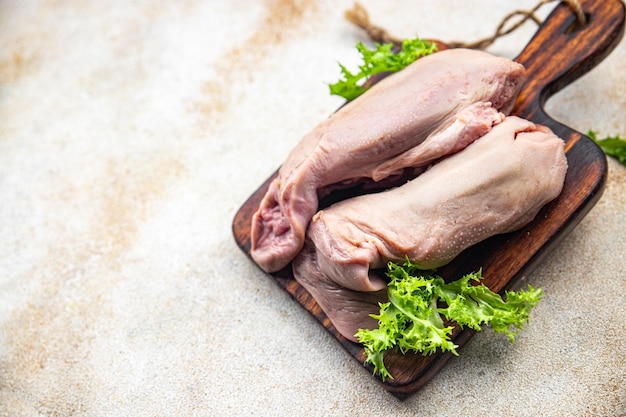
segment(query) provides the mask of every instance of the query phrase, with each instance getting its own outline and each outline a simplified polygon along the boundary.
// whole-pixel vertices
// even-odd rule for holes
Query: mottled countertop
[[[625,416],[626,404],[626,168],[611,159],[605,192],[599,203],[527,279],[547,294],[514,344],[488,330],[475,336],[427,386],[403,402],[391,395],[307,313],[238,249],[231,234],[232,219],[240,206],[280,164],[301,136],[342,104],[339,98],[329,96],[326,84],[338,79],[338,61],[350,66],[360,62],[353,45],[366,36],[342,17],[352,0],[94,1],[35,0],[0,3],[0,416],[286,416],[486,416]],[[362,1],[375,22],[399,37],[419,36],[444,40],[472,40],[491,34],[512,3],[493,0],[480,2]],[[595,130],[603,135],[626,134],[626,45],[623,41],[597,68],[556,95],[546,106],[550,115],[580,131]],[[536,29],[529,23],[487,49],[492,53],[514,58]],[[535,1],[519,0],[514,7],[531,8]],[[544,17],[554,5],[547,5],[540,12]]]

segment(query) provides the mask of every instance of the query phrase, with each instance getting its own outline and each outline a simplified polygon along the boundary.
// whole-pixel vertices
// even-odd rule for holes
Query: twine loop
[[[456,48],[484,49],[488,47],[492,44],[499,38],[513,32],[529,20],[539,25],[542,23],[535,13],[545,4],[553,2],[558,0],[540,0],[531,10],[515,10],[505,16],[501,21],[493,35],[471,42],[447,42],[448,47]],[[396,45],[402,45],[402,40],[391,35],[384,29],[371,23],[367,10],[360,4],[356,2],[353,7],[345,12],[345,18],[352,23],[366,32],[373,41],[379,43],[392,43]],[[560,0],[568,6],[576,16],[578,23],[582,26],[586,24],[586,17],[583,9],[578,0]],[[510,22],[515,18],[519,18],[511,24]]]

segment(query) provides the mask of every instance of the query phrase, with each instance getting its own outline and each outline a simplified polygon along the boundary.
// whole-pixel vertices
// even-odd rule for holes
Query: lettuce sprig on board
[[[375,44],[375,49],[369,49],[361,42],[357,42],[356,49],[361,55],[363,62],[359,67],[359,72],[353,73],[343,65],[339,64],[341,70],[342,78],[335,83],[329,85],[331,94],[343,97],[348,100],[352,100],[364,93],[367,89],[366,82],[374,75],[382,73],[395,72],[399,71],[418,59],[419,58],[436,52],[437,48],[436,43],[423,40],[419,38],[407,39],[403,41],[401,49],[395,53],[393,43]]]
[[[375,374],[380,373],[382,380],[393,377],[384,365],[384,354],[391,349],[397,349],[403,354],[411,351],[428,355],[440,350],[458,355],[457,345],[450,339],[454,326],[445,326],[443,318],[462,328],[466,327],[479,331],[484,326],[489,326],[498,333],[504,333],[512,343],[518,333],[528,321],[531,309],[539,302],[543,295],[542,288],[536,289],[529,285],[527,290],[513,291],[506,291],[504,299],[479,282],[483,279],[481,271],[468,274],[455,281],[447,283],[432,271],[423,271],[407,259],[404,264],[389,263],[387,274],[390,279],[388,286],[388,302],[380,304],[380,313],[371,316],[378,321],[379,326],[375,329],[359,329],[355,336],[363,344],[366,357],[365,363],[372,363]]]

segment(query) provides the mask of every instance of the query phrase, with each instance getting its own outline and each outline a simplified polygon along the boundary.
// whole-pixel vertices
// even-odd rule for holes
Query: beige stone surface
[[[240,252],[232,239],[231,222],[238,208],[283,159],[303,134],[342,103],[328,94],[326,84],[338,77],[337,60],[351,66],[359,63],[353,45],[365,36],[342,18],[353,1],[273,0],[150,1],[27,0],[0,2],[0,416],[213,416],[217,415],[302,416],[486,416],[626,416],[626,168],[610,159],[607,188],[598,205],[527,280],[547,293],[514,345],[488,331],[479,334],[424,389],[402,402],[385,391],[308,314]],[[400,36],[421,36],[445,40],[474,39],[490,34],[513,5],[503,1],[362,1],[376,22]],[[553,117],[583,132],[593,128],[603,134],[626,133],[626,47],[623,41],[601,65],[553,98],[546,107]],[[513,58],[536,30],[529,24],[488,49],[492,52]],[[535,1],[519,0],[514,7],[531,7]]]

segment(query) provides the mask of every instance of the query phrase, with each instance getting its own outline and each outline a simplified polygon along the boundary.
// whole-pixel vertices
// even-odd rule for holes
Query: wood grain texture
[[[493,237],[478,244],[461,253],[454,261],[437,271],[446,279],[453,279],[482,267],[485,285],[497,292],[513,288],[544,259],[547,254],[576,226],[600,198],[606,181],[607,167],[605,155],[589,138],[550,118],[544,111],[544,104],[549,97],[594,67],[611,52],[623,36],[625,9],[621,0],[581,0],[588,21],[583,27],[579,24],[575,15],[565,3],[559,3],[516,59],[528,69],[529,77],[518,98],[512,113],[549,127],[566,142],[566,151],[569,167],[563,190],[559,197],[544,207],[531,224],[516,232]],[[404,398],[420,389],[451,359],[451,353],[435,354],[430,356],[404,355],[388,352],[384,362],[395,379],[383,382],[376,376],[384,388],[399,398]],[[365,359],[361,345],[347,340],[340,335],[309,293],[295,281],[289,267],[269,275],[313,316],[362,365]],[[276,172],[253,193],[236,214],[232,226],[234,237],[239,247],[249,256],[251,219]],[[473,335],[474,331],[457,329],[453,336],[454,342],[462,347]],[[363,365],[371,372],[371,366]]]

